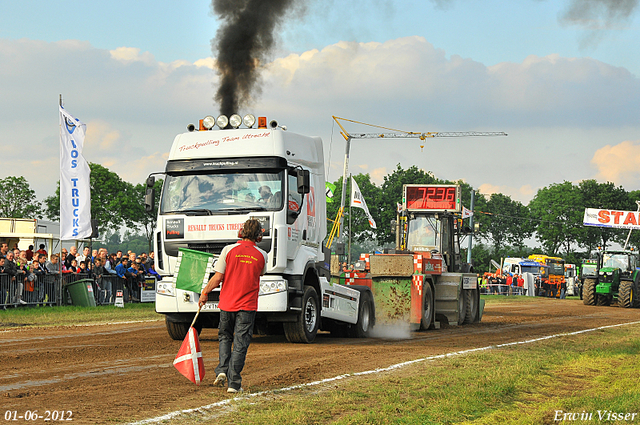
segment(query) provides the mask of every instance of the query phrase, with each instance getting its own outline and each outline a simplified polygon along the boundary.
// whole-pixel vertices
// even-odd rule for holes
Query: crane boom
[[[350,137],[356,139],[390,138],[416,138],[423,140],[427,138],[444,137],[465,137],[488,136],[507,136],[507,133],[503,132],[489,132],[467,131],[465,132],[438,132],[416,133],[407,133],[403,132],[395,133],[352,133],[347,135]]]
[[[342,130],[341,133],[346,141],[346,147],[342,187],[340,211],[332,230],[332,235],[337,230],[338,235],[342,233],[344,216],[341,214],[344,212],[346,193],[345,194],[351,139],[378,139],[382,138],[393,139],[409,138],[423,140],[428,138],[445,137],[467,137],[490,136],[507,136],[506,132],[480,132],[476,131],[456,132],[412,132],[399,130],[339,117],[331,116]],[[385,133],[360,133],[350,134],[343,126],[339,120],[365,125],[390,131]],[[421,148],[425,147],[422,144]],[[328,245],[330,248],[330,241]]]

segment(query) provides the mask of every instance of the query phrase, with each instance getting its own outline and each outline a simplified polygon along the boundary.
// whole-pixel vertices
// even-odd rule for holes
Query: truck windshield
[[[540,273],[540,266],[528,266],[522,265],[521,268],[523,274],[526,273],[531,273],[535,275],[539,275]]]
[[[407,241],[407,246],[409,250],[414,251],[439,249],[437,242],[437,235],[439,232],[439,222],[432,217],[416,217],[409,222]]]
[[[164,183],[160,210],[161,214],[181,213],[190,214],[209,214],[263,210],[273,211],[280,210],[283,205],[283,197],[284,171],[277,172],[248,172],[217,174],[179,175],[167,175]]]
[[[564,265],[565,264],[552,261],[551,260],[548,264],[549,268],[549,274],[552,275],[564,275]]]

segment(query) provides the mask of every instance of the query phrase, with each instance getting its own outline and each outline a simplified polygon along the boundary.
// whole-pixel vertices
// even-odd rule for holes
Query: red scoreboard
[[[460,186],[456,185],[418,184],[411,184],[409,185],[404,185],[404,206],[407,211],[425,211],[442,212],[446,211],[453,212],[461,212]]]

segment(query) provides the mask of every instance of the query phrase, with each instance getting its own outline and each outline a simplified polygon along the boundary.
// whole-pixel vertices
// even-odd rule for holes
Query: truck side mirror
[[[297,187],[298,185],[297,192],[300,194],[308,194],[310,191],[310,174],[308,170],[299,170],[297,174]]]
[[[155,199],[155,189],[152,184],[152,186],[151,187],[147,187],[145,195],[145,211],[148,213],[152,213],[154,209]],[[150,177],[151,180],[154,177]]]
[[[154,208],[155,200],[155,191],[154,187],[155,183],[155,176],[149,176],[146,180],[146,187],[147,187],[145,195],[145,211],[148,213],[152,213]]]

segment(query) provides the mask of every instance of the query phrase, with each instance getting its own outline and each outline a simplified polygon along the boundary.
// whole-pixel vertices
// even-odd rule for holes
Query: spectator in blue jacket
[[[128,272],[131,283],[132,290],[132,294],[138,294],[139,289],[142,285],[142,282],[144,278],[144,271],[140,270],[139,264],[134,261],[132,261],[130,266],[127,271]],[[134,301],[138,301],[134,295]]]
[[[121,262],[114,268],[119,278],[122,278],[124,287],[127,289],[128,294],[127,301],[137,301],[137,299],[133,296],[134,292],[133,293],[131,274],[128,270],[128,260],[124,257]]]

